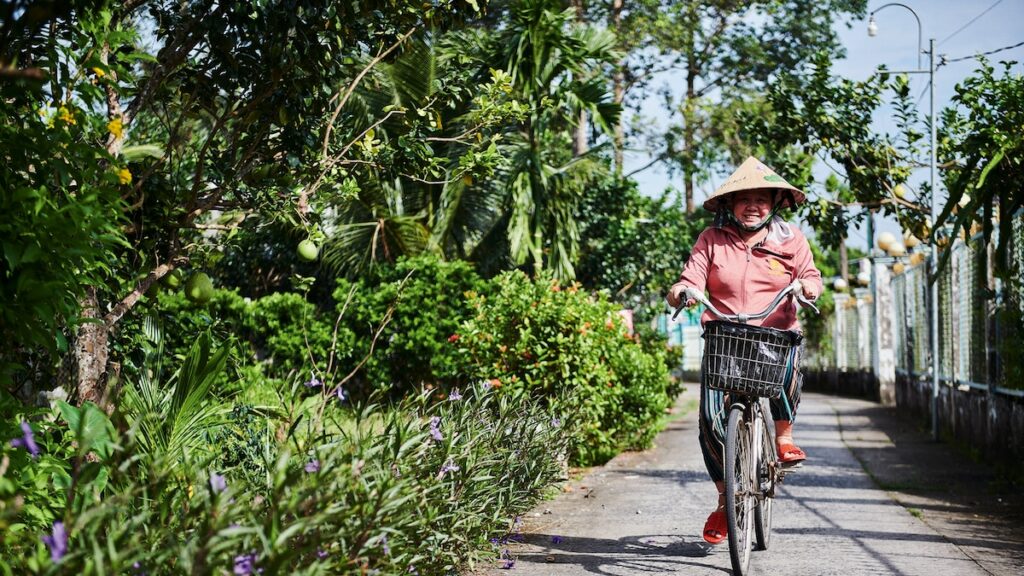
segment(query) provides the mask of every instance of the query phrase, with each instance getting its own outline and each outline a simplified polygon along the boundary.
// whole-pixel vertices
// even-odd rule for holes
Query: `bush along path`
[[[14,442],[5,447],[0,482],[3,537],[0,572],[8,574],[53,573],[108,574],[450,574],[490,550],[489,539],[503,537],[510,529],[510,519],[526,511],[561,473],[556,457],[566,440],[550,414],[518,395],[496,395],[482,386],[436,398],[428,393],[388,406],[370,404],[327,419],[319,429],[298,418],[288,428],[266,431],[262,475],[223,470],[218,459],[173,451],[173,446],[149,444],[142,424],[121,433],[93,404],[77,408],[62,403],[59,417],[24,414]],[[42,538],[31,524],[10,516],[18,509],[24,517],[53,517]],[[24,491],[25,483],[51,484],[64,490]],[[318,403],[322,397],[312,396],[305,403]]]
[[[333,296],[338,316],[333,323],[304,294],[282,293],[251,300],[220,289],[200,306],[170,293],[159,296],[160,305],[138,321],[145,340],[133,342],[132,370],[125,369],[119,402],[110,414],[87,402],[75,406],[58,389],[47,394],[49,407],[34,407],[0,391],[0,574],[455,574],[501,555],[495,544],[514,538],[523,517],[563,477],[566,463],[599,464],[623,449],[647,447],[661,421],[674,385],[668,375],[669,355],[662,340],[628,335],[612,303],[544,276],[532,280],[517,271],[484,281],[461,264],[405,262],[375,281],[340,282]],[[428,326],[445,309],[457,310],[458,322]],[[389,358],[403,358],[401,378],[389,373]],[[367,343],[366,323],[378,326]]]

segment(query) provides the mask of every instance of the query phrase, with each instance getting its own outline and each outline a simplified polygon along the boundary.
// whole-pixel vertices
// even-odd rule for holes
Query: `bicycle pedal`
[[[795,462],[782,462],[781,464],[783,471],[789,471],[797,469],[803,467],[805,461],[799,461]]]

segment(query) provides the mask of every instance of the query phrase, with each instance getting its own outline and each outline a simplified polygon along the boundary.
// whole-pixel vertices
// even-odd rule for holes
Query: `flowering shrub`
[[[571,439],[571,460],[580,465],[600,464],[624,449],[646,447],[657,433],[657,425],[671,401],[664,346],[644,346],[626,332],[618,314],[618,306],[578,290],[577,286],[562,287],[548,276],[532,281],[519,271],[495,277],[490,296],[477,296],[472,302],[477,314],[463,326],[451,345],[463,352],[464,371],[505,391],[523,390],[547,403],[564,420]]]
[[[139,450],[135,428],[119,434],[103,412],[88,404],[81,409],[70,408],[31,423],[32,443],[19,423],[4,422],[0,492],[0,573],[161,574],[448,574],[481,559],[498,559],[492,544],[507,536],[517,514],[529,509],[560,471],[551,454],[561,443],[561,433],[548,414],[522,397],[472,388],[440,399],[429,393],[414,395],[391,407],[370,404],[355,409],[333,402],[323,406],[316,397],[300,399],[302,408],[272,422],[279,435],[263,446],[271,464],[262,480],[233,468],[219,468],[223,460],[182,462],[151,449]]]

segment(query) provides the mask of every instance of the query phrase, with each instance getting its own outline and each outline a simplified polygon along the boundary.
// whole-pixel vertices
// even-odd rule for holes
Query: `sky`
[[[936,38],[936,53],[951,60],[1024,42],[1024,0],[910,0],[902,2],[917,12],[921,22],[921,48],[927,51],[929,38]],[[899,6],[890,6],[874,15],[879,30],[874,38],[867,35],[867,19],[837,24],[840,41],[847,51],[846,58],[834,62],[833,73],[855,80],[865,80],[882,64],[891,70],[917,69],[918,26],[911,12]],[[971,58],[939,67],[935,73],[935,110],[941,110],[949,105],[957,84],[972,73],[978,66],[977,60]],[[666,171],[655,168],[643,171],[634,176],[643,191],[651,195],[659,194],[668,187],[683,189],[681,174],[670,178]],[[910,75],[911,94],[920,98],[919,111],[923,115],[928,113],[928,74]],[[1002,59],[1019,61],[1012,69],[1018,73],[1024,72],[1024,45],[988,56],[990,63],[996,64]],[[894,132],[895,126],[891,109],[885,108],[876,115],[874,125],[879,132]],[[641,152],[626,155],[625,173],[649,163],[649,156]],[[864,229],[850,231],[850,244],[863,248],[868,247]],[[880,219],[876,221],[877,233],[900,231],[896,221]],[[928,179],[928,169],[916,171],[909,182],[913,190]],[[709,185],[698,191],[695,199],[698,205],[711,190]],[[868,11],[876,10],[888,2],[876,0],[868,3]],[[928,69],[928,55],[921,54],[921,68]],[[927,151],[927,137],[923,145]]]

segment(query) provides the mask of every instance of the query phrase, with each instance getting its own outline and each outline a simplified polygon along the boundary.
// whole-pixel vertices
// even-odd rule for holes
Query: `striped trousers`
[[[705,465],[712,480],[717,482],[724,481],[724,453],[725,431],[730,403],[728,393],[706,387],[702,383],[700,391],[699,420],[699,441]],[[773,420],[794,421],[801,396],[802,382],[802,375],[799,369],[800,351],[798,351],[794,360],[793,376],[788,386],[783,389],[783,394],[778,398],[769,400]]]

